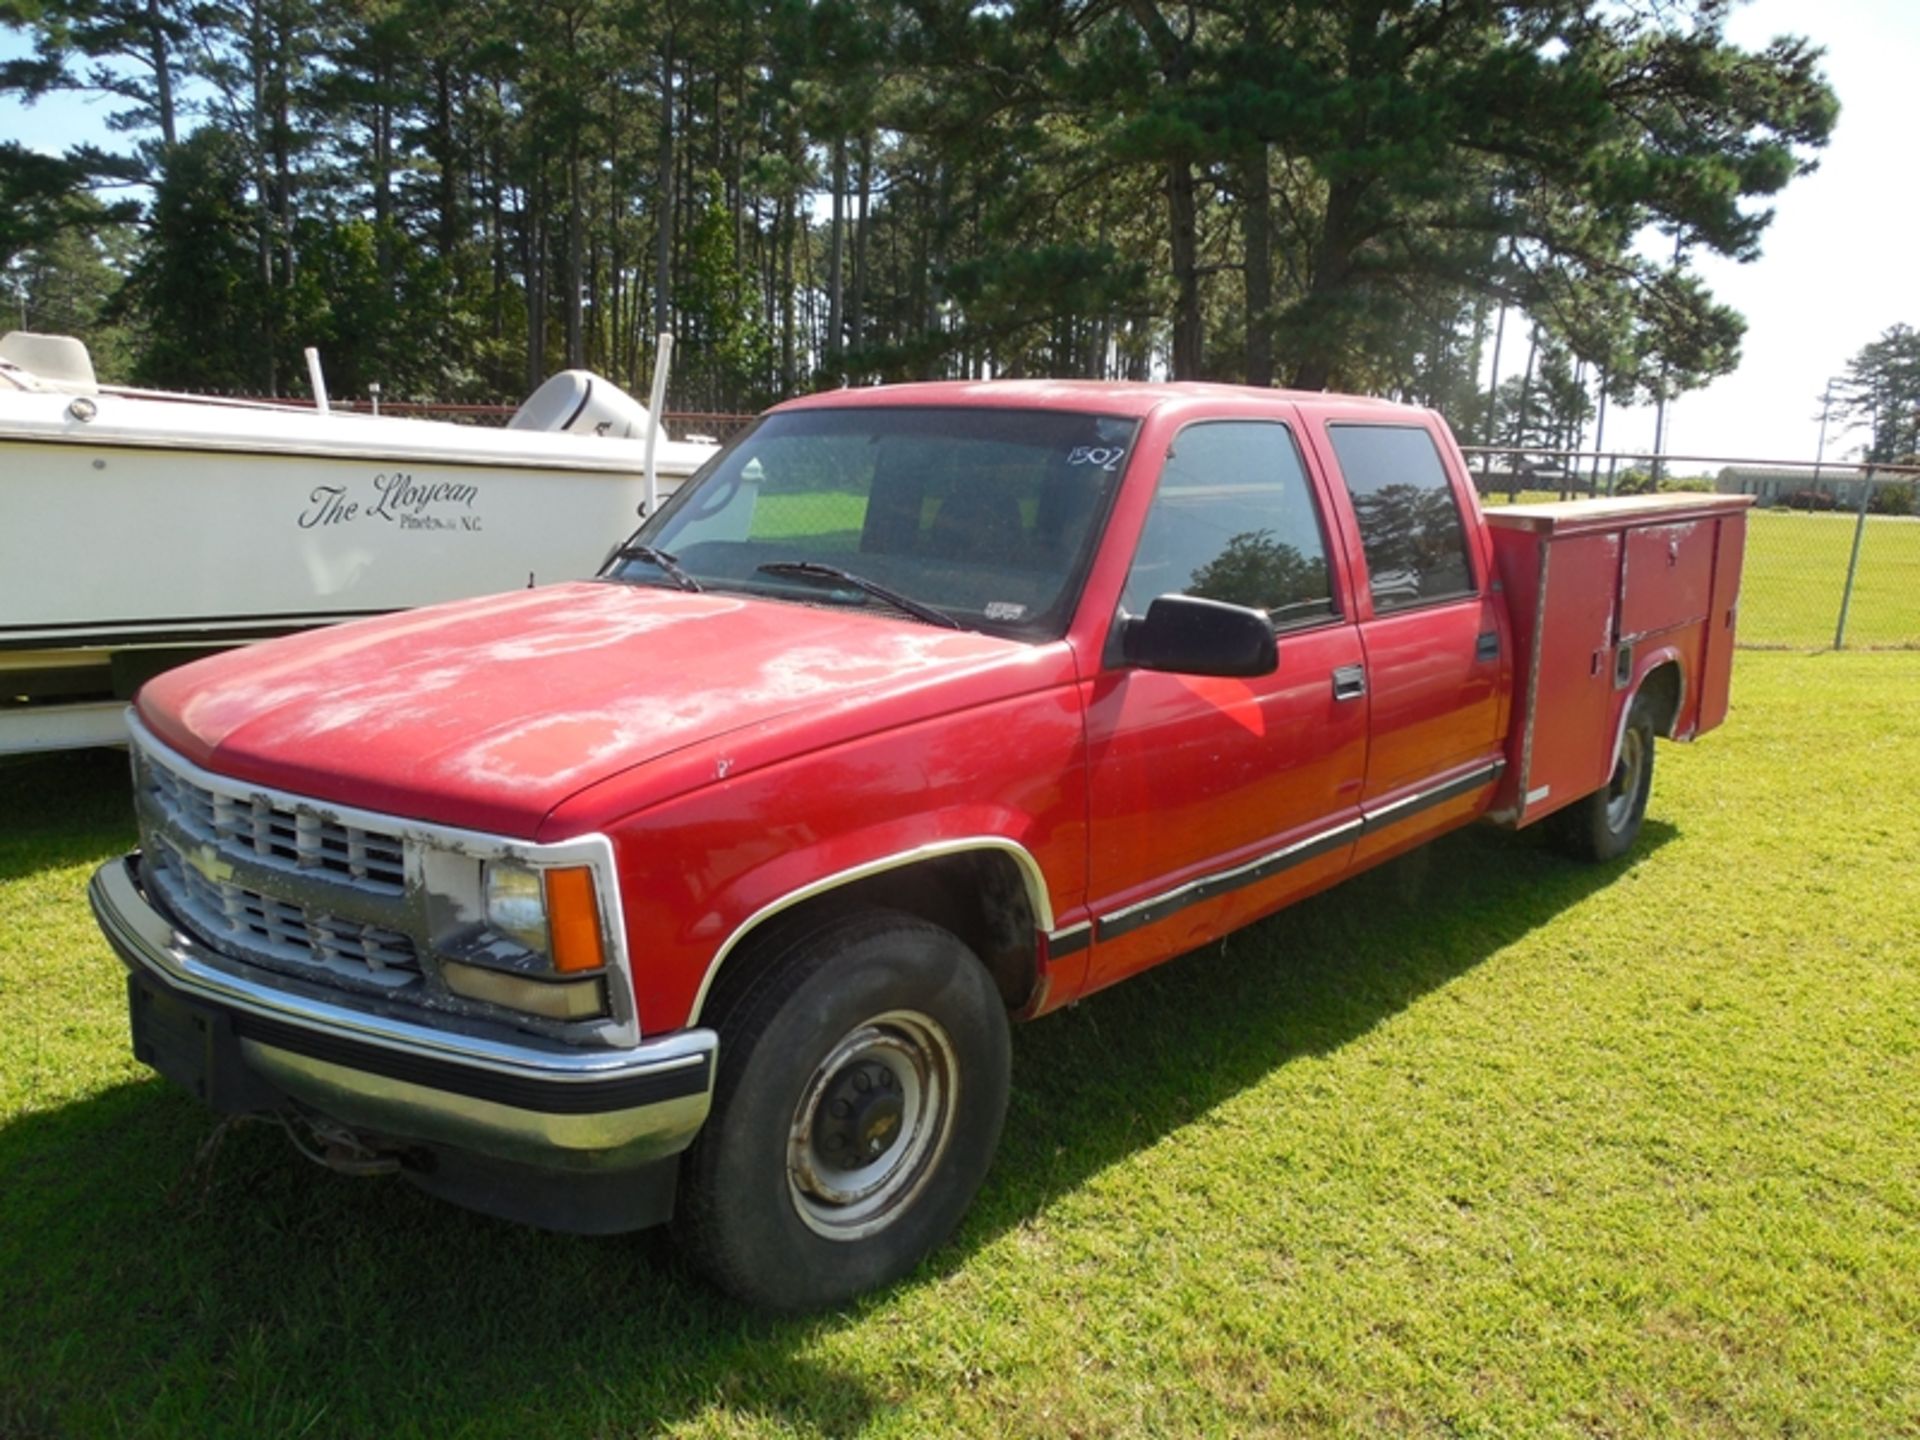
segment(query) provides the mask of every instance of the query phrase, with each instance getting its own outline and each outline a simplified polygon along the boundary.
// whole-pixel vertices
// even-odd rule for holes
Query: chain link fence
[[[1710,456],[1656,456],[1628,453],[1469,447],[1469,468],[1486,503],[1533,503],[1631,493],[1703,491],[1752,495],[1740,606],[1739,643],[1747,647],[1810,650],[1920,647],[1920,467],[1831,462],[1762,461]]]
[[[1753,494],[1757,503],[1750,513],[1739,622],[1740,643],[1746,647],[1806,650],[1920,648],[1920,466],[1743,459],[1731,457],[1505,447],[1464,447],[1476,486],[1487,503],[1520,504],[1637,493],[1700,491]],[[450,419],[483,425],[503,425],[517,407],[510,403],[480,404],[391,402],[378,405],[379,413]],[[665,412],[663,425],[670,438],[726,441],[757,417],[718,411]],[[367,401],[335,399],[335,410],[372,409]]]

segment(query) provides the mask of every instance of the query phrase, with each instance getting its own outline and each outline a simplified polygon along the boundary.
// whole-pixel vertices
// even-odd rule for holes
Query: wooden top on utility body
[[[1488,525],[1497,529],[1528,530],[1544,534],[1563,535],[1652,524],[1676,523],[1745,510],[1754,503],[1754,496],[1717,494],[1701,492],[1622,496],[1537,504],[1485,507],[1483,512]]]

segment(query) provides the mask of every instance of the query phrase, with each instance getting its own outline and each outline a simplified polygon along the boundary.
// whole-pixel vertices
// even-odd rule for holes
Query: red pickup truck
[[[1376,400],[1192,385],[1003,382],[914,385],[818,395],[771,410],[615,550],[597,579],[395,614],[217,656],[150,681],[130,719],[141,850],[100,869],[90,891],[99,923],[129,967],[134,1052],[221,1112],[276,1111],[341,1169],[390,1171],[472,1207],[557,1228],[608,1232],[668,1221],[703,1269],[736,1294],[776,1307],[820,1306],[899,1276],[954,1229],[988,1169],[1009,1093],[1008,1020],[1045,1014],[1469,821],[1548,821],[1577,854],[1606,859],[1632,845],[1648,798],[1656,735],[1688,740],[1725,716],[1746,500],[1658,496],[1483,512],[1449,431],[1434,413]]]

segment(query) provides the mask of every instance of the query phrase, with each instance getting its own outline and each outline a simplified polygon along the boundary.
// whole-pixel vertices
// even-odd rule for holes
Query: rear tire
[[[1001,1131],[1011,1079],[1006,1012],[984,965],[950,932],[898,912],[875,911],[777,934],[770,949],[738,960],[754,967],[719,1015],[719,1064],[710,1116],[683,1161],[674,1235],[694,1263],[720,1287],[752,1305],[794,1311],[827,1307],[901,1277],[953,1233],[986,1174]]]
[[[1616,859],[1632,848],[1641,829],[1653,779],[1655,731],[1652,700],[1643,693],[1636,696],[1630,708],[1613,774],[1606,786],[1556,814],[1546,822],[1558,847],[1574,858],[1594,862]]]

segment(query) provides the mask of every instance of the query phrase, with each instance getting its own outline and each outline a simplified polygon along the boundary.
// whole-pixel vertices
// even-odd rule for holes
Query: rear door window
[[[1475,593],[1465,529],[1459,506],[1432,435],[1422,427],[1338,424],[1327,428],[1358,521],[1374,608],[1381,613]]]

